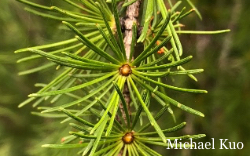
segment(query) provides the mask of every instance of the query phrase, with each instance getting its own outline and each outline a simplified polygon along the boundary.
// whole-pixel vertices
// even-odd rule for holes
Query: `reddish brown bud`
[[[131,68],[128,64],[124,64],[120,69],[120,74],[123,76],[127,76],[131,74],[132,72]]]
[[[129,132],[125,134],[122,138],[123,142],[126,144],[131,144],[132,143],[134,139],[133,132]]]

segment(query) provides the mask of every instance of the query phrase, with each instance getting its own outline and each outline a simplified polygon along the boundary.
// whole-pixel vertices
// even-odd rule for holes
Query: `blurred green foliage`
[[[174,80],[175,85],[196,88],[207,89],[209,93],[205,95],[180,94],[170,93],[172,97],[178,96],[178,100],[183,103],[187,103],[191,106],[203,112],[207,116],[204,118],[200,118],[184,113],[176,112],[177,121],[187,121],[188,125],[181,133],[188,134],[204,133],[208,136],[200,141],[211,141],[211,137],[216,139],[216,150],[171,150],[161,149],[162,153],[186,156],[193,155],[248,156],[250,152],[250,127],[249,120],[250,116],[248,112],[250,108],[250,46],[248,35],[250,24],[249,16],[250,12],[248,8],[250,1],[244,0],[202,0],[204,1],[193,0],[203,17],[202,22],[194,13],[182,23],[186,24],[184,29],[191,30],[209,30],[224,29],[231,28],[231,33],[213,36],[201,35],[182,35],[181,40],[184,46],[185,54],[195,56],[189,66],[196,68],[204,68],[206,71],[198,76],[199,82],[195,83],[186,78],[180,77]],[[13,0],[1,0],[0,3],[0,98],[0,156],[44,156],[60,154],[59,151],[44,149],[40,147],[44,143],[59,143],[63,134],[67,135],[68,130],[65,125],[58,124],[58,121],[38,117],[31,114],[32,109],[29,105],[18,110],[17,105],[26,98],[28,94],[38,90],[32,86],[37,82],[48,82],[52,75],[54,69],[40,72],[25,76],[18,76],[17,73],[28,67],[31,67],[40,62],[29,62],[29,64],[16,64],[16,60],[22,56],[13,54],[14,50],[25,47],[44,44],[53,41],[58,41],[68,37],[69,34],[59,28],[61,23],[35,16],[23,10],[24,5],[20,4]],[[228,139],[233,142],[244,142],[244,150],[220,150],[218,140],[220,139]],[[58,1],[50,1],[36,0],[42,3],[61,3]],[[67,151],[61,151],[61,155],[72,155]]]

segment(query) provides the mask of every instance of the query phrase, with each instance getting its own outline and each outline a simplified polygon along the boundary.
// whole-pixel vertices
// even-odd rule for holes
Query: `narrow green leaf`
[[[125,131],[125,130],[117,120],[115,118],[114,122],[117,127],[119,127],[120,130]],[[99,102],[101,106],[105,111],[107,108],[103,102],[99,99],[97,99]],[[108,113],[108,114],[111,119],[112,115],[109,111]],[[100,119],[102,117],[100,114]],[[115,128],[115,127],[114,126],[114,128]]]
[[[131,61],[134,55],[135,48],[136,44],[137,32],[137,24],[135,23],[133,23],[132,32],[133,32],[132,37],[131,46],[130,50],[129,63]]]
[[[80,43],[72,46],[68,46],[65,48],[61,48],[57,50],[53,51],[51,51],[48,53],[55,54],[60,53],[60,52],[72,50],[79,47],[83,45],[84,44]],[[19,59],[17,62],[18,63],[24,62],[26,61],[33,60],[39,58],[43,57],[42,56],[37,54],[35,55],[33,55]],[[81,49],[85,49],[86,47],[85,45],[84,48],[82,47]],[[37,48],[32,48],[31,46],[31,49],[35,49]],[[28,47],[27,49],[29,49]]]
[[[140,35],[139,39],[137,40],[138,44],[140,42],[144,42],[147,36],[149,27],[150,26],[150,22],[149,21],[147,22],[143,25],[143,28]],[[151,1],[153,0],[149,0],[147,1]]]
[[[26,105],[36,99],[37,98],[32,97],[30,98],[29,98],[24,101],[18,105],[18,108],[20,108]]]
[[[176,35],[175,33],[175,37],[171,38],[170,42],[172,46],[172,47],[174,50],[175,57],[178,62],[180,59],[180,55],[178,54],[180,54],[175,41]],[[167,30],[168,35],[169,35],[173,36],[173,32],[172,32],[170,27],[168,25]]]
[[[159,82],[156,81],[150,78],[145,77],[141,75],[142,74],[136,72],[135,70],[133,73],[134,74],[138,77],[139,77],[144,80],[148,82],[151,82],[158,85],[171,89],[178,91],[184,92],[199,93],[207,93],[207,91],[205,90],[192,89],[182,88],[177,87],[169,85]]]
[[[179,139],[183,140],[187,140],[191,138],[193,139],[197,139],[207,136],[204,134],[200,134],[196,135],[187,135],[176,137],[167,137],[167,140],[173,141],[177,139],[179,140]],[[161,138],[157,137],[138,137],[137,139],[143,142],[146,141],[153,141],[151,142],[157,141],[161,141]]]
[[[127,150],[128,148],[128,155],[131,156],[135,156],[133,155],[132,154],[132,148],[131,150],[132,147],[128,145],[124,145],[128,147]]]
[[[143,67],[139,66],[138,68],[135,68],[135,70],[151,70],[164,69],[172,67],[175,67],[186,63],[192,59],[192,56],[189,56],[185,58],[178,61],[177,61],[170,63],[162,65],[156,66],[147,67]]]
[[[136,109],[137,110],[136,115],[138,115],[139,118],[140,119],[140,123],[142,126],[143,122],[142,115],[140,115],[142,110],[142,106],[137,103],[137,99],[135,98],[134,93],[130,84],[128,80],[127,85],[128,83],[128,87],[130,91],[130,96],[134,105]],[[132,123],[132,129],[133,129],[135,125],[135,124],[138,122],[134,120],[137,119],[138,119],[138,118],[134,118],[133,122]],[[143,98],[144,96],[144,92],[145,94],[146,90],[142,92],[143,97],[142,95]]]
[[[103,94],[106,94],[107,91],[109,91],[109,89],[113,86],[111,85],[110,85],[112,81],[114,81],[115,77],[116,79],[118,75],[115,76],[105,83],[97,87],[96,90],[81,98],[75,101],[68,103],[59,106],[53,107],[44,111],[41,112],[44,113],[49,112],[56,111],[60,108],[66,108],[80,103],[87,100],[88,99],[101,91],[101,90],[105,89],[107,90],[103,92]],[[89,108],[93,105],[91,104],[88,105],[82,110],[79,112],[84,112],[89,106]],[[107,87],[109,85],[111,86]]]
[[[36,3],[31,2],[26,0],[16,0],[27,5],[41,9],[47,10],[51,10],[50,7],[44,6],[45,5],[40,5]]]
[[[140,146],[150,153],[152,154],[150,155],[157,156],[162,156],[162,155],[158,153],[144,144],[144,143],[139,142],[141,141],[136,141],[137,144],[138,142],[139,146]]]
[[[161,130],[165,133],[171,133],[179,130],[186,126],[186,122],[182,122],[182,123],[178,125],[171,128],[170,128],[163,130]],[[137,135],[140,136],[146,135],[145,136],[149,135],[153,135],[157,134],[157,132],[153,132],[139,133],[140,132],[134,134],[136,137]]]
[[[108,18],[112,16],[112,13],[108,4],[108,2],[107,4],[105,0],[97,0],[99,3],[99,5],[100,3],[103,9],[104,12],[105,10],[105,13],[107,17]],[[99,12],[103,13],[102,11]]]
[[[80,19],[87,22],[94,23],[102,23],[102,20],[97,18],[89,18],[85,16],[79,15],[67,10],[59,8],[60,7],[52,6],[51,9],[60,13],[66,15],[75,19]],[[95,16],[93,17],[97,17],[99,16]]]
[[[115,47],[103,30],[100,25],[96,24],[96,26],[99,30],[102,35],[107,43],[108,43],[109,46],[116,55],[120,60],[121,62],[123,60],[121,51]],[[108,35],[112,35],[114,34],[110,34]]]
[[[54,64],[56,63],[48,63],[43,65],[42,65],[38,67],[23,71],[18,73],[20,75],[25,75],[34,73],[45,69],[49,68],[56,65]]]
[[[113,156],[117,156],[120,152],[123,146],[123,142],[121,140],[118,145],[114,148],[111,150],[110,151],[108,154],[108,155]]]
[[[142,99],[140,94],[131,77],[129,75],[128,79],[131,84],[131,85],[135,92],[144,110],[148,116],[150,122],[153,127],[154,127],[158,134],[161,138],[164,143],[166,143],[166,139],[164,134],[155,120],[151,113],[148,109],[146,105]]]
[[[223,30],[209,31],[198,31],[186,30],[176,31],[176,33],[183,34],[194,34],[209,35],[213,35],[217,34],[230,32],[230,29],[225,29],[227,30]]]
[[[132,63],[133,66],[138,64],[139,62],[138,60],[146,54],[147,54],[148,50],[149,52],[151,48],[154,47],[154,46],[156,42],[162,34],[163,32],[166,28],[170,20],[171,14],[170,16],[170,12],[167,17],[164,21],[164,23],[161,28],[157,33],[153,39],[150,43],[144,50]],[[169,36],[171,36],[170,34]]]
[[[98,122],[93,128],[91,131],[91,133],[92,135],[95,131],[105,119],[109,118],[108,117],[107,115],[110,110],[116,106],[113,105],[117,105],[119,99],[118,98],[118,93],[116,92],[115,91],[111,98],[110,102],[108,103],[107,108],[103,114],[102,113],[102,117]]]
[[[82,57],[81,57],[77,55],[72,54],[67,52],[64,52],[62,53],[74,59],[84,62],[89,63],[91,65],[104,66],[112,68],[117,68],[117,70],[120,66],[115,64],[107,63],[99,61],[97,61],[95,60]]]
[[[85,7],[86,5],[86,7],[94,12],[99,13],[101,14],[96,6],[92,3],[90,2],[92,1],[80,0],[82,3],[82,5],[83,3]]]
[[[170,41],[172,37],[170,36],[169,36],[163,40],[160,44],[155,47],[150,51],[148,53],[141,57],[142,58],[137,60],[140,62],[144,59],[145,59],[149,56],[155,53],[161,49],[168,41],[169,43],[169,39]]]
[[[42,11],[37,11],[33,9],[29,8],[25,8],[25,10],[33,14],[43,17],[52,19],[60,21],[76,22],[79,22],[83,20],[81,19],[75,19],[68,17],[70,18],[65,17],[61,17],[57,15],[53,15],[48,13],[40,12]]]
[[[154,5],[154,1],[152,0],[148,0],[147,3],[147,8],[144,10],[142,11],[145,11],[144,19],[145,17],[145,20],[143,24],[142,22],[143,28],[142,32],[137,42],[143,42],[145,39],[147,35],[149,27],[149,23],[150,24],[153,13]]]
[[[154,117],[154,118],[156,121],[164,114],[168,107],[166,106],[164,106]],[[142,127],[142,128],[137,131],[139,133],[145,130],[151,126],[151,124],[149,123],[147,124]]]
[[[132,123],[131,130],[133,130],[136,125],[138,120],[139,120],[140,115],[141,117],[142,109],[143,109],[142,105],[140,105],[136,112],[135,117],[134,115],[134,119]],[[148,103],[150,100],[149,99],[149,95],[148,91],[144,91],[142,94],[142,98],[146,105],[148,105]],[[129,83],[128,83],[129,85],[131,84]]]
[[[141,75],[142,76],[153,77],[160,78],[158,77],[163,77],[170,74],[170,72],[169,71],[165,72],[140,72],[133,69],[132,72],[132,73],[136,73]]]
[[[159,22],[160,19],[158,13],[158,8],[157,4],[154,5],[154,9],[153,12],[154,10],[153,14],[154,18],[153,16],[153,21],[151,26],[151,30],[154,31],[156,26]],[[156,1],[155,2],[156,4]]]
[[[186,74],[192,79],[195,81],[198,81],[196,77],[191,73]],[[181,66],[177,66],[179,67],[176,69],[178,69],[185,72],[187,70],[183,67]]]
[[[45,87],[43,88],[39,91],[36,93],[41,93],[49,89],[60,82],[60,81],[64,79],[70,71],[75,71],[71,69],[68,69],[66,70],[61,74],[53,80]],[[36,99],[35,97],[30,97],[32,98],[29,98],[21,103],[21,104],[18,105],[19,108],[22,107],[27,104]]]
[[[168,101],[175,106],[183,110],[192,114],[198,115],[199,116],[204,117],[204,114],[200,112],[189,107],[182,104],[167,96],[158,91],[154,91],[154,89],[150,86],[144,83],[139,79],[137,77],[132,75],[133,79],[135,79],[139,84],[157,95],[163,99]]]
[[[118,93],[119,96],[121,100],[121,102],[123,106],[125,112],[126,118],[128,125],[129,128],[130,126],[130,117],[127,106],[126,102],[122,93],[120,89],[121,85],[120,84],[120,88],[117,84],[114,83],[113,84],[115,88]]]
[[[110,150],[111,149],[115,148],[116,147],[120,144],[120,142],[116,142],[112,144],[108,146],[107,146],[104,148],[103,148],[94,154],[93,156],[99,156],[104,153]]]
[[[92,148],[95,141],[93,138],[91,141],[90,139],[90,141],[87,146],[87,148],[86,146],[83,150],[85,151],[82,152],[82,156],[85,156],[91,149]]]
[[[95,12],[87,8],[82,6],[75,3],[70,0],[63,0],[73,6],[86,12],[92,14],[96,16],[99,16],[99,12]]]
[[[118,38],[118,42],[120,46],[122,53],[126,61],[126,58],[129,58],[129,56],[126,56],[125,49],[123,41],[123,35],[121,31],[121,28],[120,21],[117,9],[116,0],[112,0],[112,7],[115,20],[116,27]]]
[[[61,85],[57,85],[59,86],[54,89],[57,90],[58,88],[62,88],[60,89],[65,88],[63,89],[67,88],[68,88],[73,85],[73,82],[74,84],[77,79],[75,78],[70,79],[70,76],[67,80],[66,78],[66,82]],[[56,96],[51,100],[51,103],[53,103],[57,101],[63,94],[60,94]]]
[[[118,93],[117,100],[114,102],[113,107],[112,117],[110,119],[108,127],[105,135],[108,136],[110,134],[113,127],[113,125],[116,115],[117,111],[119,107],[119,91]],[[126,78],[123,76],[122,75],[120,79],[118,79],[118,88],[123,89],[125,81],[126,81]],[[126,101],[125,104],[126,106]]]
[[[177,34],[175,29],[172,23],[172,21],[170,21],[168,27],[169,25],[169,27],[171,31],[177,47],[178,48],[179,56],[182,56],[183,52],[182,44],[181,43],[178,35]]]
[[[26,52],[27,52],[31,49],[43,49],[50,48],[54,47],[61,46],[73,43],[79,41],[75,38],[71,39],[63,41],[50,44],[49,44],[38,46],[31,47],[17,50],[16,49],[15,53]]]
[[[69,76],[77,78],[94,78],[103,76],[107,74],[108,73],[96,73],[92,74],[91,72],[91,74],[85,73],[81,74],[70,74]]]
[[[81,132],[76,132],[70,131],[69,134],[77,136],[82,138],[91,139],[96,139],[97,137],[98,136],[91,135],[87,134],[89,135],[85,135]],[[119,139],[123,136],[121,135],[111,135],[109,136],[101,136],[101,138],[106,139],[112,139],[116,138],[117,140],[121,140]]]
[[[170,145],[165,143],[152,141],[141,140],[141,142],[145,143],[143,144],[157,145],[157,146],[170,147]],[[178,149],[183,148],[184,148],[182,143],[176,143],[178,144],[174,144],[173,147],[173,148],[177,147]],[[190,145],[185,145],[185,148],[190,148],[194,146],[192,145],[188,144]]]
[[[133,144],[130,144],[132,150],[133,156],[139,156],[139,152],[137,148],[135,148],[134,142]]]
[[[78,125],[74,123],[69,123],[69,125],[78,130],[80,130],[80,131],[89,133],[90,129],[88,128],[86,128],[82,126]]]
[[[190,0],[186,0],[190,6],[194,9],[199,18],[202,20],[202,17],[199,11],[198,10]]]
[[[28,95],[31,97],[47,96],[62,94],[74,91],[80,89],[81,89],[90,85],[92,85],[96,83],[104,80],[110,77],[115,75],[117,72],[116,70],[115,72],[111,72],[108,74],[99,78],[93,80],[83,84],[69,88],[55,91],[51,91],[42,93],[35,93]]]
[[[110,23],[109,25],[109,20],[107,19],[108,18],[103,15],[105,14],[101,14],[103,18],[104,22],[109,33],[109,38],[110,36],[111,41],[116,48],[119,49],[120,49],[119,51],[121,51],[121,50],[117,42],[115,36],[112,34],[114,33],[112,29],[111,31],[111,28],[112,24],[111,26],[112,22],[112,19],[111,21],[111,25]],[[101,12],[104,12],[104,10],[102,6],[101,7],[99,3],[96,3],[98,7]],[[125,59],[124,56],[123,59]]]
[[[60,110],[70,117],[79,122],[85,125],[92,127],[95,125],[81,118],[76,116],[68,111],[62,108]]]
[[[123,151],[123,155],[121,156],[126,156],[127,154],[128,149],[128,145],[125,144]]]
[[[177,8],[179,7],[182,2],[183,1],[179,1],[175,3],[171,8],[171,13],[174,13]]]
[[[204,69],[195,69],[191,70],[187,70],[179,71],[175,71],[169,72],[169,75],[184,75],[182,74],[186,75],[191,74],[196,74],[200,73],[204,71]]]
[[[179,12],[178,13],[174,20],[172,20],[172,23],[175,23],[177,20],[177,24],[180,17],[183,13],[186,8],[187,7],[183,7],[181,11]]]
[[[111,71],[112,69],[112,68],[99,65],[100,66],[93,64],[85,63],[75,60],[62,57],[54,57],[53,59],[49,58],[47,59],[54,62],[62,66],[70,67],[73,68],[77,69],[90,70],[94,70],[101,71],[99,70],[106,71]]]
[[[68,116],[64,114],[57,114],[59,113],[55,114],[42,114],[39,112],[31,112],[32,115],[40,116],[46,118],[63,118]]]
[[[54,55],[49,53],[47,53],[43,51],[34,49],[30,49],[29,51],[46,57],[52,61],[62,65],[73,67],[75,68],[90,69],[95,70],[93,69],[100,70],[105,70],[105,67],[107,71],[108,70],[113,68],[114,69],[118,68],[120,66],[113,66],[107,63],[105,65],[104,63],[102,64],[99,63],[99,64],[93,62],[84,62],[73,59],[71,59]],[[79,59],[79,57],[75,56],[74,57]]]
[[[104,51],[97,47],[88,39],[79,31],[73,26],[70,23],[63,21],[63,23],[79,36],[82,42],[86,44],[86,46],[87,46],[95,52],[99,54],[101,56],[105,58],[111,62],[115,64],[119,64],[121,63],[114,58],[108,54]]]
[[[89,155],[89,156],[93,156],[98,146],[102,136],[102,134],[105,128],[107,122],[107,118],[106,117],[98,128],[94,135],[98,136],[97,137],[94,143],[93,144],[92,150],[91,151]]]
[[[179,23],[178,21],[182,19],[190,14],[196,10],[192,9],[187,12],[179,16],[179,18],[175,20],[179,20],[176,22]],[[174,20],[173,23],[175,22]],[[180,30],[180,29],[179,28],[179,30]]]
[[[137,142],[134,142],[133,144],[138,151],[143,155],[146,156],[150,156],[147,152],[147,151],[143,149],[140,145],[137,144]]]
[[[131,0],[129,1],[124,3],[122,7],[126,7],[136,2],[138,0]]]
[[[42,145],[42,147],[49,148],[61,149],[72,148],[82,148],[87,146],[88,144],[89,143],[84,143],[82,144],[46,144]]]
[[[171,53],[172,55],[173,49],[170,50],[164,53],[164,55],[157,59],[151,62],[140,66],[141,67],[152,66],[164,60],[170,56]]]
[[[176,34],[175,30],[172,31],[169,25],[172,25],[172,23],[170,19],[169,24],[167,27],[167,31],[169,36],[173,36],[173,37],[170,41],[172,46],[174,50],[174,51],[177,61],[180,60],[179,54],[183,53],[181,52],[183,51],[178,52],[180,51],[178,50],[182,50],[181,45],[179,43],[179,39],[177,35]],[[157,0],[157,2],[160,8],[161,13],[163,17],[163,19],[166,19],[170,17],[168,16],[170,16],[168,11],[167,10],[163,1],[161,0]],[[178,41],[178,45],[180,49],[177,49],[176,41],[177,43]]]
[[[164,19],[166,19],[168,15],[168,13],[165,5],[163,0],[157,0],[158,5],[157,3],[158,7],[159,5],[160,11]],[[170,0],[170,2],[171,2],[171,1]]]
[[[151,93],[153,98],[156,99],[157,102],[163,106],[167,106],[169,108],[167,109],[170,114],[172,117],[175,123],[176,123],[176,118],[172,109],[171,106],[170,106],[168,101],[164,101],[159,97],[153,93]],[[163,91],[162,93],[166,95],[165,91],[164,93]]]

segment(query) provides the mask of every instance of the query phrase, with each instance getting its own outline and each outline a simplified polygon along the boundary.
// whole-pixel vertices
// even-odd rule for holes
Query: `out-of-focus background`
[[[191,30],[206,30],[231,29],[231,33],[216,35],[181,35],[185,55],[193,55],[194,59],[189,64],[190,67],[197,68],[204,68],[205,72],[198,75],[198,84],[187,78],[179,78],[174,81],[180,86],[206,89],[209,93],[205,95],[181,94],[175,95],[174,92],[171,96],[188,105],[203,112],[206,116],[205,118],[196,117],[177,110],[177,123],[184,121],[188,123],[187,127],[177,134],[194,134],[203,133],[208,136],[198,141],[211,142],[211,138],[215,139],[215,150],[167,150],[161,147],[160,151],[165,155],[194,156],[203,155],[212,156],[249,156],[250,150],[250,116],[248,112],[250,109],[250,45],[249,37],[250,25],[250,1],[246,0],[193,0],[203,17],[202,22],[194,13],[181,22],[186,25],[184,29]],[[27,95],[38,90],[33,86],[37,82],[48,82],[54,69],[23,76],[18,76],[18,72],[42,62],[32,62],[28,64],[22,63],[16,65],[16,60],[28,54],[14,54],[14,51],[20,48],[48,43],[52,41],[58,41],[65,37],[64,31],[58,29],[61,23],[36,16],[24,11],[24,6],[14,0],[1,0],[0,3],[0,111],[0,156],[42,156],[55,155],[59,152],[42,148],[40,146],[46,143],[54,143],[50,141],[60,142],[61,133],[67,133],[63,125],[59,125],[57,121],[53,121],[32,115],[30,112],[34,110],[30,104],[22,108],[17,108],[18,104],[26,99]],[[219,150],[219,139],[228,139],[228,142],[240,142],[244,143],[244,149]],[[48,1],[36,0],[42,4],[55,4],[61,2],[53,0]],[[74,155],[66,152],[61,155]]]

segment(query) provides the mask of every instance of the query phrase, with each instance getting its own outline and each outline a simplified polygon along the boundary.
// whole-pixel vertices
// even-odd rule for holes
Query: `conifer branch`
[[[124,44],[125,48],[126,56],[127,61],[129,61],[131,53],[131,46],[135,46],[130,43],[132,43],[133,35],[133,28],[134,22],[138,27],[138,21],[139,11],[141,0],[137,0],[137,1],[128,6],[126,12],[126,16],[124,22],[125,33],[124,38]],[[131,119],[131,112],[130,105],[131,101],[129,89],[126,81],[124,87],[123,91],[123,95],[126,102],[130,117]],[[126,117],[122,103],[120,103],[119,106],[122,113],[122,118],[123,116],[125,122],[126,120],[127,122]],[[118,155],[119,156],[123,155],[123,148]],[[129,0],[128,2],[132,1],[133,0]],[[132,59],[133,61],[133,57],[132,55]],[[129,124],[131,123],[127,123],[125,124]]]

